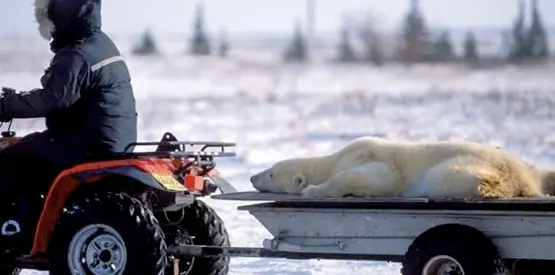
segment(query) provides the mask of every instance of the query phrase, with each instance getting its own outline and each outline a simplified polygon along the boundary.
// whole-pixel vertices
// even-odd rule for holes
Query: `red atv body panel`
[[[34,242],[31,254],[35,254],[47,251],[50,239],[56,224],[60,217],[69,197],[81,184],[91,184],[100,180],[104,177],[114,175],[121,175],[132,178],[148,186],[152,186],[172,192],[193,191],[201,192],[204,187],[204,181],[202,176],[188,175],[185,178],[185,182],[181,183],[175,179],[174,175],[176,167],[182,166],[182,160],[175,164],[172,159],[150,158],[116,160],[97,162],[78,165],[62,172],[57,177],[50,188],[45,200],[41,215],[38,221],[35,233]]]

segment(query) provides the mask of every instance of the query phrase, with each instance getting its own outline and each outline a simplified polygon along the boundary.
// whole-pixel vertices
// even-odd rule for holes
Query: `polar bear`
[[[289,159],[277,162],[271,167],[252,176],[250,180],[256,190],[263,192],[300,194],[304,197],[340,197],[348,195],[359,197],[387,196],[392,197],[465,198],[489,198],[540,197],[547,193],[553,193],[555,186],[555,173],[550,170],[539,170],[523,161],[519,156],[497,147],[473,142],[463,141],[413,142],[391,140],[374,137],[362,137],[354,140],[337,152],[322,156]],[[544,178],[548,183],[543,184]]]

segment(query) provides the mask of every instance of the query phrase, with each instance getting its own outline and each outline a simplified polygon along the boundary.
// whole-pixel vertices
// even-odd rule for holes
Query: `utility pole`
[[[306,8],[305,6],[306,12],[306,30],[307,48],[309,53],[312,53],[313,46],[315,35],[315,22],[316,4],[316,0],[306,0]]]

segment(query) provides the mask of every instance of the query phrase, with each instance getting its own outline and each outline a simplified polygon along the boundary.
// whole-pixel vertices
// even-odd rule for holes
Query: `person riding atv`
[[[20,268],[47,270],[53,275],[85,274],[100,275],[144,275],[159,274],[226,275],[229,270],[229,256],[195,257],[180,250],[187,246],[230,247],[229,237],[223,221],[212,207],[198,198],[210,195],[226,182],[217,171],[215,158],[236,156],[224,148],[236,147],[234,143],[222,142],[180,141],[170,132],[165,133],[159,142],[137,142],[137,115],[129,71],[116,46],[102,30],[100,16],[101,0],[35,0],[35,12],[41,35],[50,41],[54,57],[41,79],[42,88],[18,94],[12,89],[1,89],[5,93],[0,100],[0,122],[11,122],[15,118],[46,118],[46,130],[28,135],[19,140],[14,132],[3,132],[0,141],[0,188],[4,188],[0,202],[0,275],[16,275]],[[136,146],[157,146],[155,151],[135,152]]]
[[[0,99],[0,121],[9,121],[15,118],[45,118],[46,130],[25,136],[16,144],[0,151],[0,188],[9,189],[11,195],[28,185],[17,184],[21,182],[33,183],[33,188],[46,188],[61,171],[85,160],[90,156],[123,151],[128,144],[136,142],[137,136],[137,115],[134,96],[128,68],[114,43],[101,29],[101,0],[35,0],[35,14],[41,36],[51,42],[50,47],[54,55],[49,66],[40,80],[42,88],[20,93],[12,93]],[[40,170],[27,173],[19,173],[20,168],[31,165]]]

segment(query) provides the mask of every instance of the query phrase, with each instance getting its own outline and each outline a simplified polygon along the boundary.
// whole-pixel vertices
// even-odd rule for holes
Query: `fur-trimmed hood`
[[[100,10],[101,4],[101,0],[35,0],[35,16],[39,27],[39,31],[42,37],[48,40],[54,39],[64,43],[82,39],[101,29],[101,14]]]

